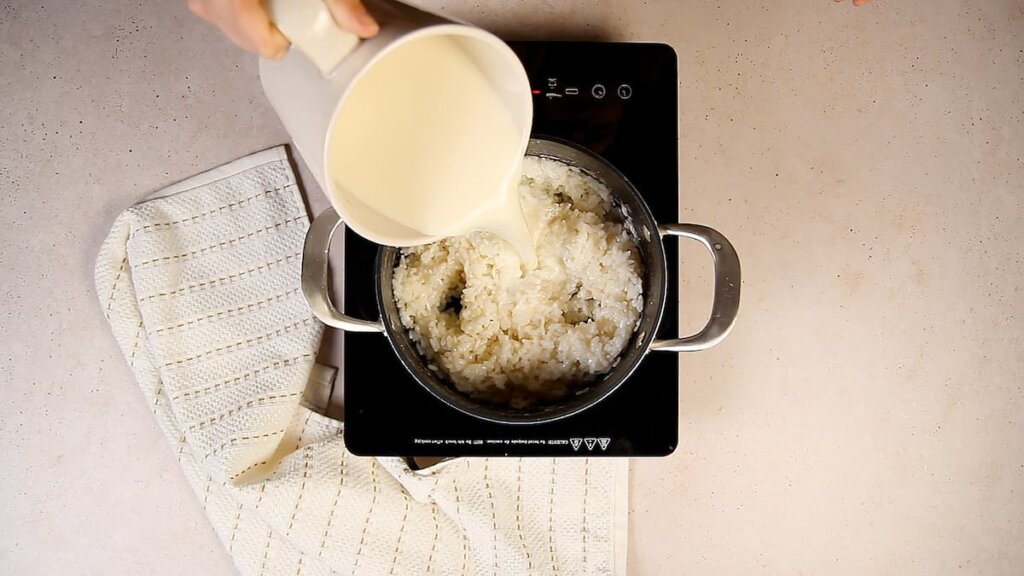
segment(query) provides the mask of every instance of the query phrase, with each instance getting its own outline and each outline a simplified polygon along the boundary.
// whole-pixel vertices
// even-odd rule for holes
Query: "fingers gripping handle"
[[[329,74],[359,43],[358,36],[338,26],[335,22],[324,0],[269,0],[268,5],[269,13],[276,26],[293,45],[310,59],[324,75]]]

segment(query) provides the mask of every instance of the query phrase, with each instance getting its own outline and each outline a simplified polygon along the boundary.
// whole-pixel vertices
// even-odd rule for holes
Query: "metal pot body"
[[[332,304],[327,289],[327,257],[332,235],[342,222],[330,208],[315,220],[307,235],[303,264],[303,292],[315,315],[326,324],[347,331],[384,332],[396,355],[416,381],[441,401],[462,413],[493,422],[527,425],[548,422],[576,414],[600,402],[625,382],[648,353],[704,350],[718,344],[731,330],[738,312],[740,288],[740,267],[737,254],[726,238],[711,228],[689,224],[658,225],[646,203],[631,183],[615,168],[596,154],[568,142],[537,138],[530,141],[526,155],[551,158],[584,171],[607,185],[637,245],[642,261],[644,303],[639,322],[629,342],[611,371],[584,385],[568,397],[556,403],[518,409],[484,403],[458,391],[454,386],[428,367],[400,320],[393,294],[393,274],[401,249],[381,246],[376,262],[375,272],[380,320],[370,321],[351,318],[339,313]],[[715,272],[715,292],[711,319],[699,333],[685,338],[662,340],[655,339],[664,311],[667,288],[667,266],[662,241],[665,236],[680,236],[694,239],[705,245],[713,256]]]

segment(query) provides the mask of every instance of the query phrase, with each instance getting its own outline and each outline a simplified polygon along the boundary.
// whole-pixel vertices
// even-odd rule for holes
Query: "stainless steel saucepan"
[[[392,285],[393,271],[399,260],[400,249],[386,246],[379,249],[375,269],[377,302],[381,315],[379,320],[356,319],[339,312],[332,302],[328,288],[328,255],[332,237],[342,223],[334,209],[329,209],[316,218],[307,233],[302,264],[302,289],[305,297],[315,315],[327,325],[349,332],[383,332],[400,360],[416,381],[442,402],[466,414],[489,421],[512,424],[532,424],[552,421],[578,413],[598,403],[624,383],[648,353],[700,351],[713,347],[724,339],[734,324],[739,309],[741,275],[739,259],[732,245],[723,235],[708,227],[692,224],[658,224],[646,203],[631,183],[615,168],[596,154],[568,142],[537,138],[530,141],[526,155],[548,157],[581,169],[601,181],[608,187],[632,232],[642,259],[644,303],[640,320],[629,343],[613,369],[559,402],[519,409],[489,404],[464,394],[428,367],[400,320]],[[697,240],[709,250],[714,261],[715,285],[711,317],[702,330],[688,337],[666,340],[655,339],[665,306],[667,290],[667,265],[661,239],[667,236],[678,236]]]

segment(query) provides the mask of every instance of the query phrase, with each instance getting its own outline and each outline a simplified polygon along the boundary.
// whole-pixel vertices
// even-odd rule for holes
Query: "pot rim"
[[[472,417],[499,424],[527,425],[553,422],[567,418],[593,407],[612,394],[630,377],[650,350],[662,321],[667,290],[667,264],[657,222],[646,202],[632,183],[615,167],[601,156],[577,144],[559,138],[533,135],[525,155],[549,158],[576,167],[609,187],[618,207],[622,210],[622,203],[616,191],[625,192],[634,198],[633,207],[640,215],[624,211],[628,229],[636,242],[643,261],[644,308],[631,337],[610,371],[600,374],[591,382],[559,401],[525,409],[515,409],[485,402],[457,390],[453,385],[425,366],[426,362],[408,337],[408,330],[398,321],[390,275],[384,276],[381,271],[395,267],[402,248],[383,246],[379,248],[375,264],[377,302],[386,337],[395,354],[414,380],[436,398],[455,410]],[[599,170],[590,170],[563,156],[537,149],[561,149],[590,160]],[[609,177],[618,180],[618,186],[613,186],[606,181]],[[656,298],[653,302],[648,301],[652,295]]]

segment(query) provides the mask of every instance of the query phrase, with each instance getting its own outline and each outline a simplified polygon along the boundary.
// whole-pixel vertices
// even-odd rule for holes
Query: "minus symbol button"
[[[574,96],[579,94],[579,92],[578,88],[572,87],[565,89],[565,94],[567,95]]]

